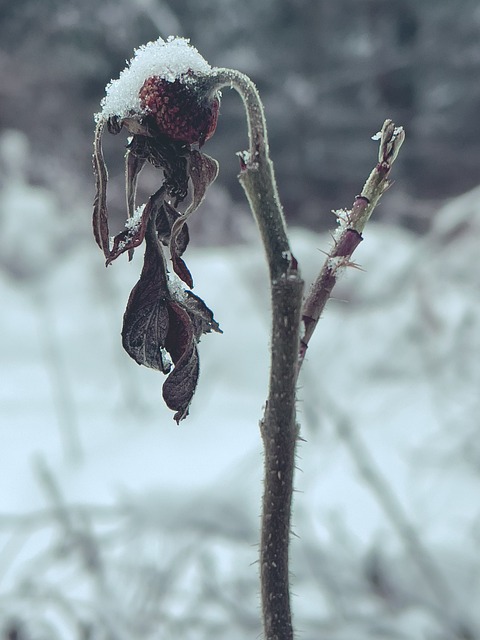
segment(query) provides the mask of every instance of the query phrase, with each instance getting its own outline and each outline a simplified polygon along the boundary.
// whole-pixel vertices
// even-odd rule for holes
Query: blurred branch
[[[126,618],[120,614],[120,610],[116,605],[115,599],[110,592],[110,588],[106,576],[106,572],[97,541],[90,531],[86,520],[77,522],[67,505],[63,497],[59,486],[44,460],[40,458],[37,462],[37,473],[47,495],[55,508],[56,518],[61,528],[64,537],[63,544],[67,544],[77,551],[87,575],[93,580],[96,592],[96,600],[99,613],[110,633],[111,640],[127,640],[129,634],[125,628]]]
[[[39,339],[42,345],[45,364],[49,375],[54,409],[57,419],[62,444],[65,457],[71,464],[79,464],[83,458],[83,448],[81,443],[77,412],[72,388],[66,370],[59,345],[60,339],[56,332],[55,320],[49,309],[49,303],[41,287],[32,287],[32,298],[36,308],[39,325]]]
[[[376,499],[397,532],[413,562],[424,579],[435,599],[435,608],[438,616],[453,635],[452,637],[459,640],[472,640],[480,638],[479,631],[459,603],[455,593],[451,590],[447,581],[437,565],[429,550],[423,542],[415,526],[411,523],[400,502],[391,489],[388,482],[370,455],[366,446],[362,441],[357,430],[353,429],[349,419],[331,399],[322,394],[324,403],[328,408],[329,413],[332,417],[338,433],[350,454],[360,475],[370,488]]]
[[[80,553],[84,566],[89,572],[93,572],[97,578],[103,574],[103,567],[96,543],[90,535],[87,529],[87,523],[84,519],[81,528],[64,500],[59,487],[53,475],[43,459],[39,459],[36,464],[36,468],[39,479],[48,497],[54,506],[55,517],[60,525],[70,544]]]

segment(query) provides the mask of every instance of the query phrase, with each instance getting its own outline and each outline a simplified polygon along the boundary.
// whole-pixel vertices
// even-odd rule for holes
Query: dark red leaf
[[[111,251],[106,197],[108,176],[102,150],[102,136],[105,122],[100,122],[96,128],[93,159],[96,181],[96,193],[93,216],[94,237],[105,254],[108,265],[125,251],[130,253],[145,240],[146,245],[143,269],[138,282],[131,292],[123,319],[122,342],[127,353],[138,363],[169,374],[163,386],[163,396],[168,407],[175,411],[174,419],[178,422],[186,417],[198,382],[199,370],[198,341],[203,334],[213,331],[221,331],[210,310],[201,299],[190,291],[178,292],[176,286],[169,287],[162,243],[169,246],[174,271],[189,288],[193,287],[193,279],[182,257],[189,243],[187,220],[203,201],[207,189],[216,177],[218,170],[217,162],[182,142],[171,140],[155,131],[148,118],[111,119],[106,123],[111,133],[118,133],[124,126],[132,135],[127,147],[126,162],[126,189],[128,218],[125,230],[115,236]],[[162,169],[165,180],[163,185],[148,201],[140,216],[135,203],[138,177],[146,161]],[[192,199],[184,214],[175,208],[187,196],[189,179],[192,184]]]
[[[189,314],[178,303],[171,301],[169,305],[170,328],[167,340],[167,348],[175,364],[175,368],[168,377],[163,386],[163,397],[168,407],[176,412],[174,418],[177,424],[188,415],[188,410],[197,385],[199,372],[199,361],[193,327]]]
[[[128,149],[125,155],[125,167],[126,189],[127,211],[129,219],[132,217],[136,208],[135,202],[138,178],[141,171],[147,160],[137,156]]]
[[[168,245],[170,241],[172,228],[175,222],[182,214],[167,202],[165,201],[157,217],[157,231],[159,238],[163,244]],[[183,224],[181,231],[179,233],[177,240],[177,245],[178,255],[182,255],[188,246],[189,240],[189,233],[187,225]]]
[[[186,265],[185,261],[175,253],[172,253],[171,255],[173,270],[178,276],[189,288],[193,288],[193,279],[191,274],[189,270]]]
[[[113,245],[106,262],[107,265],[111,264],[115,259],[126,251],[130,251],[139,246],[144,241],[148,220],[152,217],[153,220],[162,207],[165,191],[162,186],[154,195],[150,197],[144,209],[139,223],[134,227],[125,230],[116,235],[113,241]]]
[[[209,333],[212,331],[222,333],[222,331],[214,318],[213,313],[206,305],[203,300],[190,291],[186,291],[187,296],[184,305],[191,318],[197,340],[205,333]]]
[[[196,150],[192,150],[190,160],[190,176],[193,186],[193,198],[187,215],[196,210],[203,200],[207,189],[214,181],[218,174],[218,162],[206,154]]]
[[[185,263],[181,258],[184,248],[183,228],[188,218],[199,206],[203,200],[207,189],[215,179],[218,173],[218,165],[217,161],[207,155],[196,150],[192,150],[190,156],[189,173],[193,188],[192,200],[184,214],[176,219],[171,229],[170,248],[173,269],[178,276],[186,283],[189,288],[193,287],[193,278]]]
[[[105,122],[101,121],[97,125],[95,132],[93,160],[93,166],[95,178],[96,190],[93,212],[93,228],[95,240],[104,253],[105,257],[108,257],[110,252],[109,243],[109,235],[107,205],[107,190],[108,174],[103,154],[102,143],[102,137]]]
[[[156,240],[152,240],[147,235],[144,266],[139,281],[131,292],[123,319],[122,344],[129,355],[139,364],[168,373],[171,367],[170,361],[166,354],[165,345],[169,329],[168,294],[165,270],[163,259],[159,259],[158,253],[161,249],[152,245]]]

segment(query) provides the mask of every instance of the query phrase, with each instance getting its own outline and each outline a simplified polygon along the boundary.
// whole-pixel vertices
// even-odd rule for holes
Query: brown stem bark
[[[262,104],[255,85],[243,74],[227,69],[218,69],[214,77],[215,87],[230,86],[241,95],[246,110],[250,146],[248,151],[240,153],[241,172],[239,178],[257,223],[264,246],[270,275],[272,314],[272,334],[269,390],[264,415],[260,425],[264,446],[265,461],[260,553],[260,572],[264,640],[293,640],[293,631],[290,602],[289,550],[295,452],[298,433],[296,418],[296,365],[299,346],[300,314],[303,295],[303,283],[290,249],[283,212],[279,201],[273,166],[269,156],[267,132]]]

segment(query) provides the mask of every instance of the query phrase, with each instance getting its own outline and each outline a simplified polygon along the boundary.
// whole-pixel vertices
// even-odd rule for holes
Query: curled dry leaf
[[[147,237],[144,263],[140,279],[131,292],[124,315],[122,335],[122,342],[126,351],[137,363],[167,373],[171,370],[171,365],[165,347],[169,326],[167,277],[162,264],[163,260],[158,258],[158,251],[155,246],[154,239]]]
[[[99,114],[95,135],[93,161],[96,184],[96,192],[93,214],[93,224],[95,240],[104,253],[107,266],[125,252],[131,260],[134,251],[145,239],[145,256],[140,278],[130,294],[123,320],[122,341],[125,350],[137,363],[168,374],[163,387],[163,396],[167,406],[174,411],[177,423],[188,415],[188,410],[198,382],[199,370],[198,342],[204,333],[220,330],[212,312],[198,296],[177,284],[170,286],[165,251],[169,251],[173,271],[188,288],[193,287],[193,278],[183,258],[189,243],[188,219],[203,201],[207,189],[217,176],[218,162],[192,147],[192,143],[203,144],[214,132],[218,113],[219,97],[200,92],[196,98],[193,76],[187,73],[188,92],[180,79],[170,84],[157,76],[145,81],[141,95],[143,110],[140,114],[131,110],[121,116]],[[125,158],[127,217],[125,228],[112,239],[109,233],[107,198],[108,174],[102,150],[102,137],[105,129],[115,135],[126,129],[130,135]],[[136,208],[136,194],[139,175],[147,162],[163,171],[163,183],[143,207]],[[191,200],[183,212],[178,207],[187,197],[191,183]]]
[[[193,287],[193,279],[185,263],[181,257],[183,252],[182,245],[182,233],[186,222],[188,218],[200,205],[204,199],[207,189],[216,178],[218,174],[218,162],[211,157],[196,150],[192,150],[190,157],[189,170],[193,191],[192,200],[184,215],[178,217],[175,221],[171,229],[170,250],[173,268],[175,272],[189,287]]]
[[[177,423],[188,415],[189,406],[197,385],[199,373],[199,360],[193,325],[190,317],[186,310],[179,304],[171,301],[169,305],[169,316],[170,322],[167,342],[175,367],[164,383],[162,391],[164,400],[168,407],[176,412],[174,417]]]
[[[218,173],[218,162],[198,151],[188,148],[182,143],[165,141],[164,137],[147,136],[137,122],[135,133],[129,142],[126,157],[127,227],[110,241],[108,224],[107,195],[108,175],[103,156],[101,140],[103,124],[98,125],[95,138],[94,163],[97,191],[94,207],[93,220],[95,239],[104,253],[107,266],[125,252],[131,257],[134,249],[145,241],[146,248],[143,267],[140,278],[130,295],[123,320],[122,343],[126,351],[138,363],[169,375],[163,386],[163,397],[167,406],[175,412],[174,419],[178,422],[186,417],[198,382],[199,370],[198,342],[203,334],[220,329],[211,311],[200,298],[188,290],[182,291],[176,287],[173,294],[170,288],[162,245],[169,247],[173,270],[188,287],[193,287],[193,279],[182,257],[189,243],[187,220],[203,201],[207,189]],[[164,183],[149,199],[143,209],[135,209],[135,199],[138,177],[146,161],[161,167],[164,172]],[[175,207],[187,194],[186,185],[190,179],[192,184],[192,200],[183,214]],[[126,124],[121,121],[109,124],[109,129],[116,133]]]
[[[107,207],[107,192],[108,174],[103,154],[102,143],[102,138],[104,126],[104,122],[100,121],[97,125],[95,132],[94,142],[93,165],[95,178],[96,192],[93,210],[93,230],[95,239],[98,245],[103,252],[106,258],[110,257]]]
[[[153,222],[151,220],[146,238],[146,248],[143,268],[139,281],[133,289],[129,299],[123,321],[122,340],[125,350],[137,363],[167,373],[174,367],[163,386],[163,397],[168,407],[176,412],[174,419],[178,422],[187,416],[189,407],[197,385],[199,372],[199,361],[197,344],[202,334],[212,331],[221,332],[212,312],[199,297],[188,291],[181,294],[173,294],[168,285],[168,280],[162,250],[157,238]]]

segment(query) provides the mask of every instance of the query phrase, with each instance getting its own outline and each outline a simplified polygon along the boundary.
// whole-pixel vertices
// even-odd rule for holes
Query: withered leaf
[[[112,249],[110,252],[106,262],[107,266],[123,253],[127,251],[131,252],[135,248],[139,246],[143,241],[145,237],[147,225],[150,219],[154,219],[162,207],[165,193],[164,187],[161,187],[154,195],[150,197],[144,209],[138,224],[131,228],[126,229],[115,236]]]
[[[157,218],[157,231],[159,238],[164,245],[169,245],[172,227],[175,222],[182,214],[179,212],[166,201],[165,201],[161,209]],[[188,227],[185,223],[177,239],[177,244],[178,254],[182,255],[188,246],[189,240],[189,234]]]
[[[192,288],[194,285],[192,276],[184,260],[176,253],[172,253],[171,257],[173,269],[178,276],[188,287]]]
[[[146,159],[137,157],[127,147],[127,151],[125,155],[125,168],[126,190],[127,211],[127,215],[130,220],[133,217],[136,209],[136,196],[138,177],[142,169],[146,162]],[[134,252],[134,248],[130,248],[128,252],[129,260],[132,260]]]
[[[163,397],[168,407],[176,411],[174,418],[178,423],[188,415],[188,410],[197,385],[199,373],[199,360],[197,344],[202,334],[213,330],[221,333],[220,327],[214,318],[212,312],[199,297],[187,290],[186,298],[179,302],[171,301],[169,305],[170,328],[167,338],[166,346],[175,364],[175,368],[168,377],[163,386]]]
[[[198,341],[202,334],[214,331],[219,333],[223,333],[215,319],[214,320],[213,312],[208,308],[203,300],[190,291],[186,291],[186,299],[184,303],[185,307],[191,318],[194,327],[195,335]]]
[[[124,316],[122,335],[122,343],[128,354],[138,363],[170,374],[163,385],[163,397],[168,407],[176,412],[174,418],[178,422],[188,415],[188,409],[197,386],[199,371],[199,359],[197,349],[197,342],[202,334],[212,331],[221,331],[211,311],[199,297],[188,291],[174,299],[168,288],[166,270],[161,246],[156,235],[155,219],[150,218],[145,236],[146,246],[144,264],[139,281],[131,292]],[[170,372],[172,362],[175,368]]]
[[[146,247],[143,268],[139,280],[131,292],[123,319],[122,342],[127,353],[138,363],[168,374],[163,387],[163,396],[167,406],[175,412],[174,418],[178,423],[186,417],[197,385],[199,373],[199,360],[197,344],[203,334],[213,331],[221,332],[212,312],[201,299],[190,291],[183,291],[175,285],[170,288],[162,245],[169,246],[174,271],[189,287],[193,287],[193,279],[182,257],[189,243],[188,218],[203,201],[207,188],[217,177],[218,165],[216,161],[185,143],[172,140],[155,129],[149,118],[132,116],[131,118],[113,118],[98,123],[95,134],[93,162],[96,182],[96,193],[93,215],[93,225],[96,242],[105,254],[107,265],[126,251],[132,258],[133,250],[145,240]],[[116,235],[111,249],[108,223],[107,196],[108,175],[102,149],[102,136],[105,125],[114,134],[125,128],[133,135],[128,144],[125,160],[126,190],[128,219],[125,230]],[[148,201],[142,211],[136,208],[136,192],[138,177],[146,161],[162,169],[164,174],[164,184]],[[189,179],[192,183],[191,202],[183,214],[176,209],[187,195]]]
[[[146,158],[140,158],[133,153],[127,147],[127,151],[125,155],[125,167],[126,189],[127,211],[129,219],[133,216],[135,209],[135,202],[138,178],[139,175],[146,162]]]
[[[93,166],[95,178],[96,193],[94,201],[93,216],[93,231],[96,242],[107,258],[110,252],[109,245],[109,235],[107,205],[107,190],[108,174],[103,154],[102,143],[103,130],[105,125],[104,121],[99,121],[96,127],[94,141]]]
[[[158,260],[158,248],[152,244],[156,241],[147,236],[144,264],[141,274],[140,279],[131,292],[123,319],[122,340],[123,347],[132,358],[138,363],[168,374],[171,366],[165,351],[165,345],[169,328],[168,293],[165,270],[163,259]]]
[[[214,181],[218,174],[219,165],[217,161],[206,154],[192,149],[190,160],[190,177],[192,181],[193,189],[193,197],[192,202],[185,215],[189,215],[196,210],[203,200],[207,189]]]
[[[218,174],[218,162],[211,157],[196,150],[192,150],[190,156],[189,173],[193,189],[192,200],[185,213],[176,219],[171,229],[170,246],[170,250],[173,268],[175,272],[190,288],[193,287],[193,280],[192,276],[181,256],[183,252],[182,233],[185,224],[188,218],[199,206],[203,201],[207,189],[216,178]]]
[[[162,391],[164,400],[168,407],[176,412],[174,416],[177,424],[188,415],[188,410],[197,385],[199,373],[199,360],[194,333],[194,329],[189,314],[178,303],[171,301],[169,305],[170,329],[167,340],[167,348],[175,364],[175,368],[170,374],[164,384]]]

